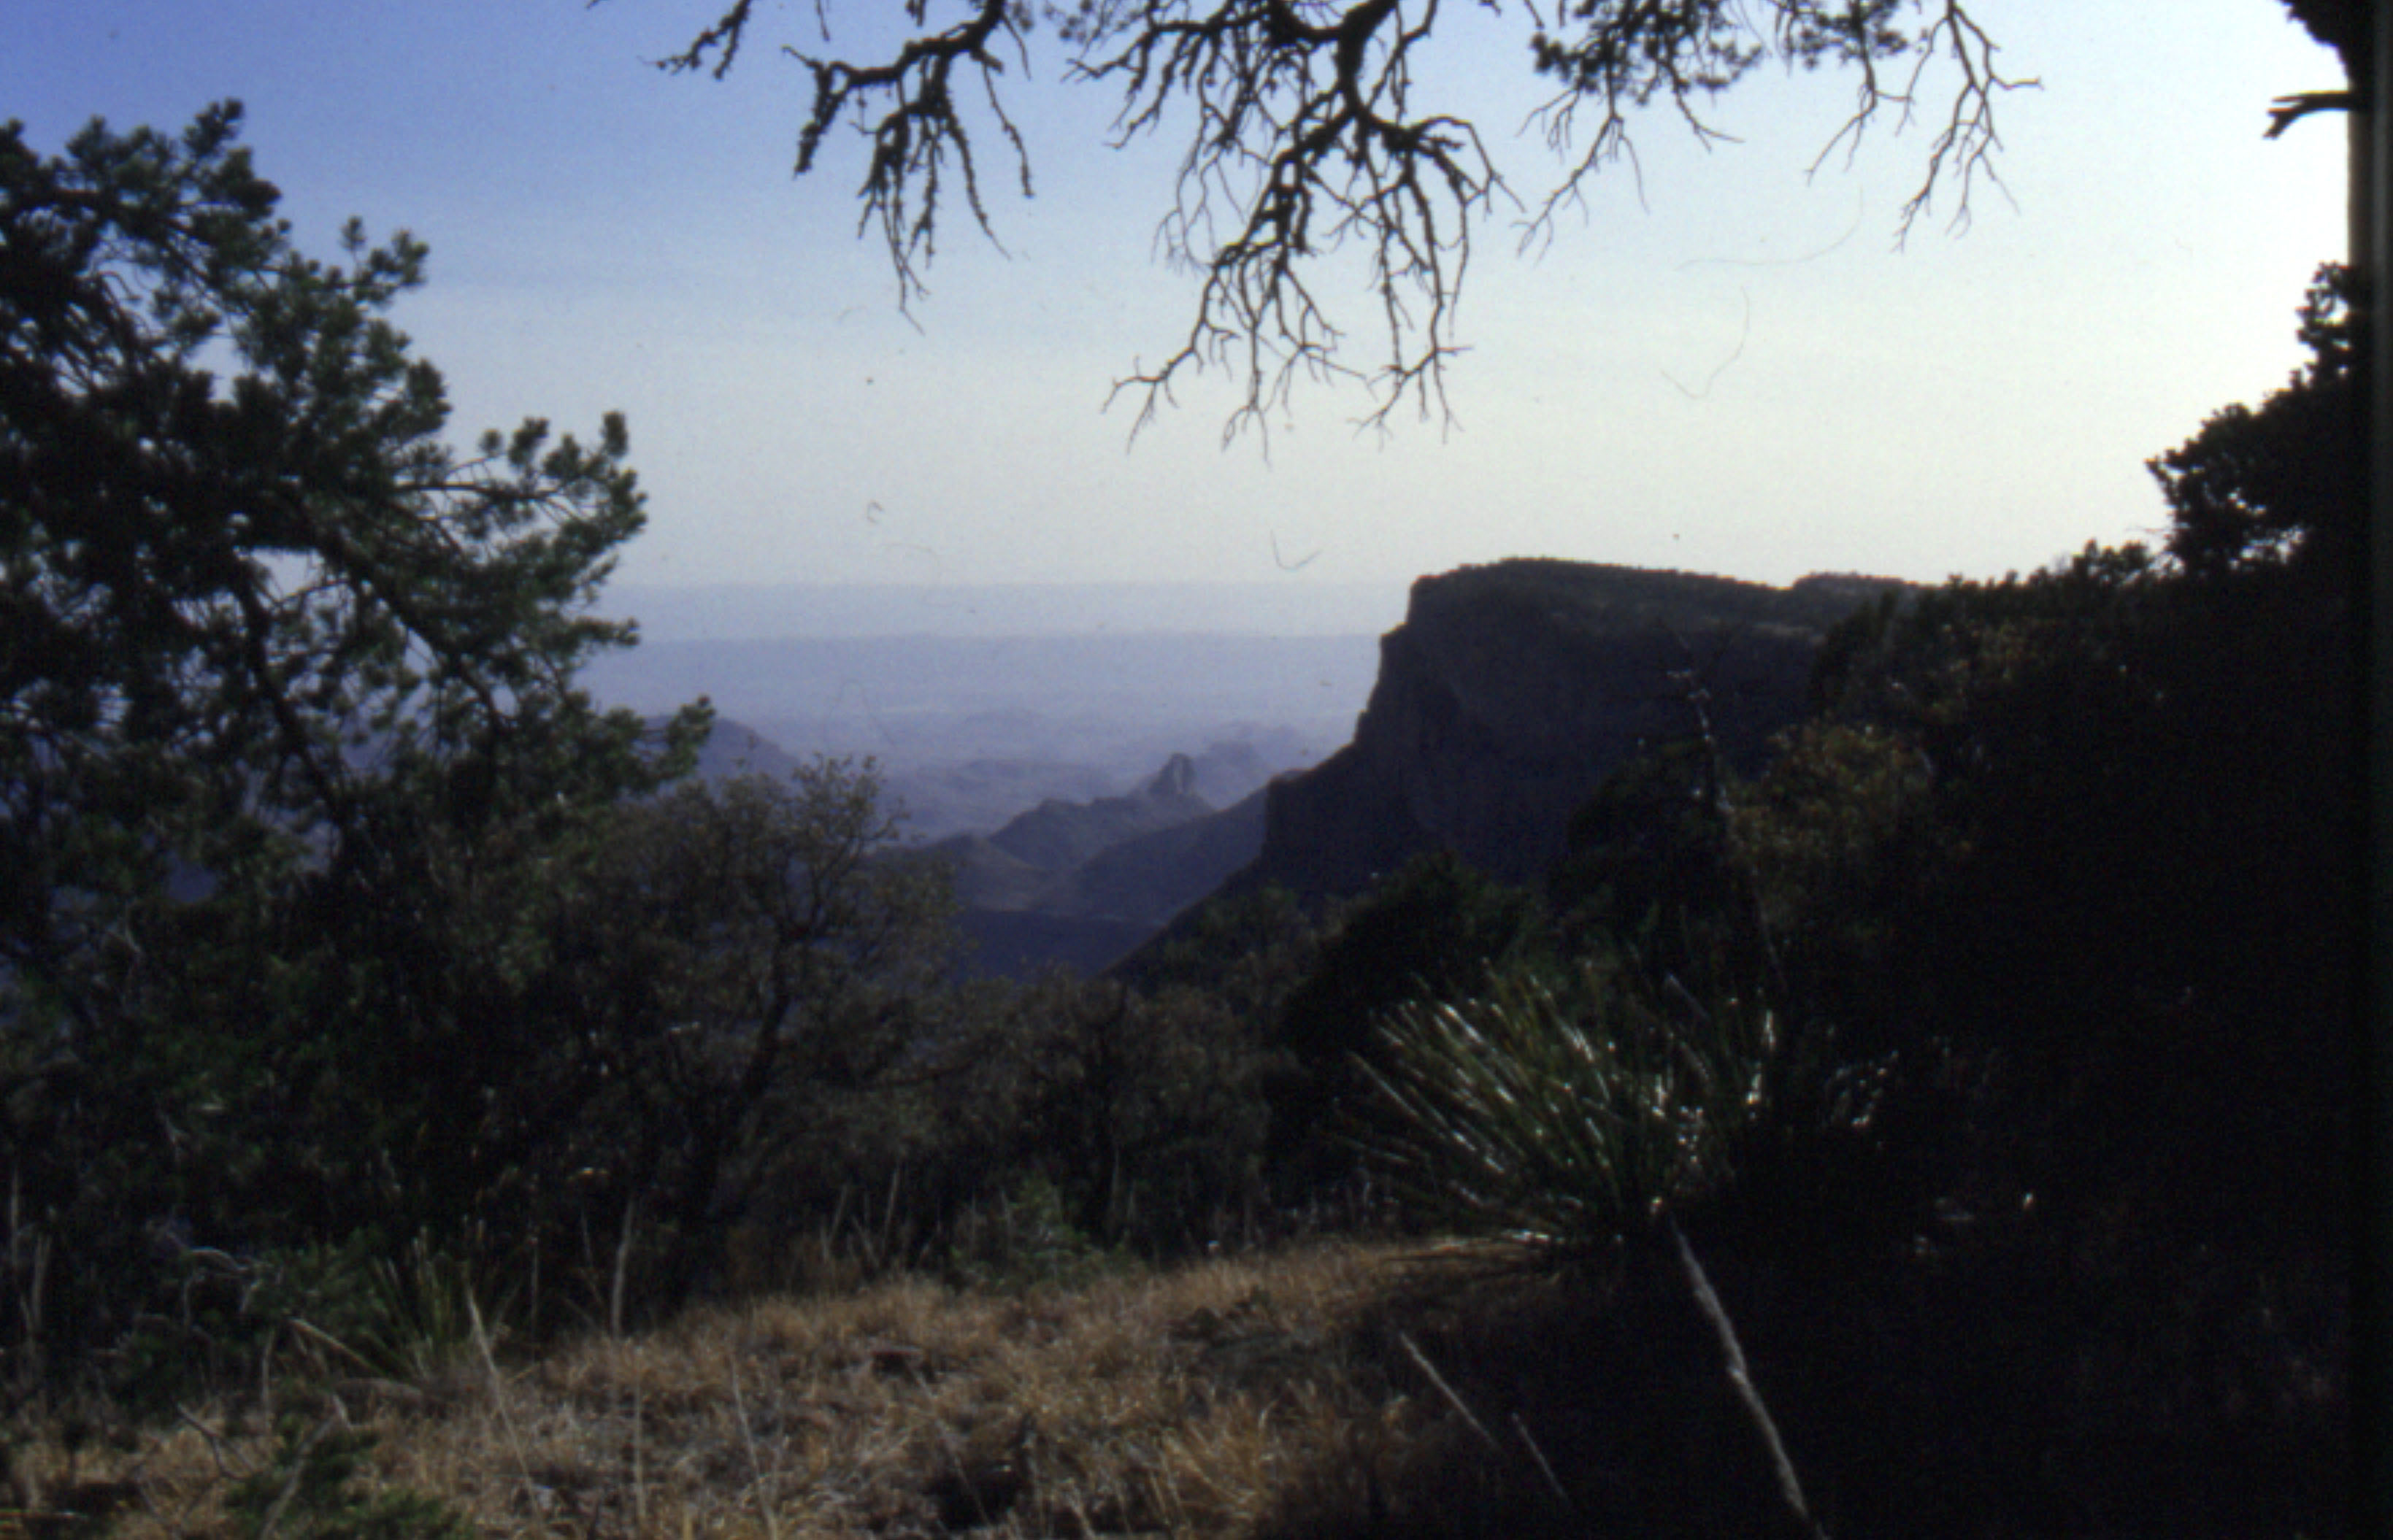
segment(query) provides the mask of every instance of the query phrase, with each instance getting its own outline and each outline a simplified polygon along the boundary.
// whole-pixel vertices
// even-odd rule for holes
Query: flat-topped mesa
[[[1262,855],[1232,882],[1239,890],[1277,882],[1307,897],[1359,893],[1417,854],[1443,846],[1504,881],[1537,881],[1563,852],[1569,819],[1602,781],[1642,747],[1699,732],[1698,704],[1725,756],[1744,767],[1759,763],[1770,737],[1802,716],[1812,659],[1827,629],[1898,581],[1841,576],[1807,579],[1786,588],[1700,575],[1550,560],[1513,560],[1417,581],[1405,621],[1382,639],[1380,675],[1350,745],[1317,767],[1272,787]]]

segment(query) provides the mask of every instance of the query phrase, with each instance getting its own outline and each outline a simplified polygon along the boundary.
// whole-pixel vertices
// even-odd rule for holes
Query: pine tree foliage
[[[55,156],[36,151],[18,123],[0,128],[0,1172],[7,1190],[9,1383],[38,1383],[46,1352],[118,1342],[202,1256],[251,1273],[256,1248],[471,1216],[468,1204],[539,1130],[526,1034],[538,1015],[513,1009],[555,907],[544,854],[626,797],[649,791],[687,764],[706,713],[693,710],[660,731],[594,707],[573,682],[579,665],[632,633],[590,612],[598,586],[645,516],[618,417],[586,443],[536,420],[454,450],[443,382],[387,315],[425,278],[425,248],[403,233],[376,244],[352,221],[334,260],[304,255],[238,139],[240,108],[220,104],[178,135],[91,124]]]
[[[137,944],[126,912],[179,877],[186,888],[323,864],[365,882],[396,857],[391,788],[440,787],[449,810],[468,821],[495,813],[524,769],[601,746],[581,772],[589,791],[638,782],[634,724],[599,719],[570,685],[574,667],[630,632],[585,612],[617,550],[645,519],[618,417],[587,446],[535,419],[463,456],[447,445],[444,385],[384,313],[424,277],[425,248],[404,234],[376,246],[353,221],[335,263],[302,256],[237,138],[240,110],[214,107],[179,137],[91,125],[57,159],[36,154],[15,124],[0,133],[0,858],[15,875],[0,922],[0,958],[72,1012],[87,1010],[102,955]]]

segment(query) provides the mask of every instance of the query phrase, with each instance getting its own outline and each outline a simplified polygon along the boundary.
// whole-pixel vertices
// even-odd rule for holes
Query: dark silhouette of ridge
[[[1222,885],[1224,896],[1279,885],[1309,902],[1360,894],[1423,852],[1447,848],[1491,877],[1536,883],[1562,854],[1571,815],[1641,749],[1706,733],[1731,765],[1757,769],[1773,736],[1803,717],[1813,659],[1828,629],[1902,581],[1846,574],[1811,576],[1785,588],[1719,577],[1546,559],[1523,558],[1418,580],[1404,623],[1382,638],[1380,672],[1352,742],[1314,768],[1282,777],[1269,787],[1260,852]]]

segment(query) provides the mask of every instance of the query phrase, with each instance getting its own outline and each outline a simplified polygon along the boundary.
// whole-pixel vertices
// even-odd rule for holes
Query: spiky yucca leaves
[[[1500,975],[1485,996],[1453,1003],[1410,1002],[1381,1018],[1377,1055],[1361,1068],[1376,1093],[1377,1123],[1355,1141],[1415,1214],[1437,1225],[1565,1254],[1598,1249],[1726,1179],[1733,1142],[1767,1104],[1768,1068],[1778,1049],[1776,1022],[1756,998],[1731,996],[1705,1005],[1673,977],[1655,982],[1631,970],[1589,966],[1563,987],[1524,972]]]
[[[499,1290],[464,1255],[444,1251],[420,1233],[397,1256],[375,1257],[368,1264],[361,1302],[364,1317],[350,1345],[381,1374],[411,1384],[433,1380],[490,1338],[505,1334],[496,1323],[509,1319],[519,1300],[515,1290]]]

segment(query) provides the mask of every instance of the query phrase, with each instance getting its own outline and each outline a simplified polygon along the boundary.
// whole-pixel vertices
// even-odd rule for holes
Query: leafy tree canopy
[[[526,1003],[556,1018],[543,1038],[561,1048],[579,1086],[570,1126],[540,1130],[554,1192],[572,1189],[607,1221],[645,1209],[658,1222],[664,1244],[662,1292],[678,1303],[712,1246],[771,1180],[795,1184],[775,1157],[821,1111],[813,1102],[940,1068],[935,1005],[953,939],[947,923],[952,906],[944,868],[880,859],[896,846],[896,829],[870,765],[819,759],[779,782],[758,775],[684,784],[662,797],[621,807],[580,850],[552,933],[557,939]]]
[[[2372,23],[2370,0],[2283,0],[2287,12],[2321,44],[2334,48],[2343,60],[2347,75],[2355,84],[2365,79],[2370,71],[2369,44]]]
[[[1034,36],[1044,27],[1063,51],[1067,77],[1118,93],[1118,144],[1161,132],[1185,135],[1186,150],[1157,237],[1164,254],[1199,277],[1196,316],[1183,341],[1156,368],[1137,370],[1118,386],[1142,398],[1145,422],[1185,372],[1216,363],[1244,375],[1245,398],[1229,428],[1258,424],[1301,380],[1365,376],[1379,396],[1376,422],[1410,398],[1425,412],[1443,400],[1443,368],[1458,347],[1454,314],[1477,233],[1506,206],[1525,210],[1530,238],[1540,239],[1597,168],[1633,153],[1628,125],[1635,111],[1667,104],[1700,139],[1718,139],[1708,105],[1768,59],[1857,76],[1854,111],[1820,156],[1853,147],[1882,116],[1937,121],[1923,180],[1899,217],[1905,233],[1941,189],[1955,188],[1963,217],[1973,181],[1993,176],[1997,97],[2024,84],[2002,73],[1995,46],[1959,0],[1572,0],[1551,7],[1482,0],[1486,11],[1521,20],[1523,60],[1550,92],[1536,119],[1567,169],[1533,202],[1515,193],[1471,121],[1417,94],[1415,75],[1441,20],[1438,0],[907,0],[904,31],[892,44],[843,46],[829,3],[813,7],[819,48],[783,46],[811,76],[795,170],[811,171],[843,124],[866,142],[862,226],[883,239],[905,301],[920,294],[948,200],[960,193],[974,223],[988,230],[980,150],[1000,138],[1027,194],[1032,173],[1001,83],[1011,60],[1028,70]],[[1327,297],[1323,264],[1342,252],[1360,255],[1377,311],[1380,361],[1366,371],[1349,362],[1347,325]],[[735,0],[661,68],[724,76],[762,24],[752,0]],[[1942,106],[1925,98],[1923,76],[1941,59],[1958,79]]]
[[[573,684],[577,667],[632,631],[589,613],[596,589],[645,516],[618,417],[587,444],[536,421],[452,450],[442,378],[386,317],[424,275],[425,248],[403,233],[377,245],[353,221],[333,261],[303,255],[238,137],[240,108],[222,104],[177,135],[90,124],[55,156],[36,151],[16,122],[0,127],[0,1164],[12,1194],[10,1259],[41,1257],[1,1343],[21,1381],[36,1377],[44,1349],[124,1343],[161,1286],[161,1258],[340,1237],[434,1214],[461,1225],[492,1171],[517,1160],[560,1075],[522,992],[540,978],[567,841],[688,765],[707,713],[697,707],[657,734],[628,713],[600,713]]]
[[[443,381],[384,315],[424,274],[425,248],[403,233],[378,246],[352,221],[335,263],[301,255],[237,137],[240,107],[222,104],[177,137],[91,124],[56,158],[36,153],[14,122],[0,129],[0,861],[13,875],[0,917],[0,960],[76,1006],[107,939],[128,940],[123,906],[159,894],[169,877],[219,884],[318,866],[363,880],[394,859],[415,794],[437,790],[441,810],[471,823],[530,793],[608,796],[651,777],[634,750],[636,723],[598,718],[570,685],[575,666],[631,631],[586,613],[597,585],[645,518],[618,417],[588,446],[533,419],[464,457],[449,448]]]
[[[2360,347],[2353,306],[2360,280],[2352,268],[2331,265],[2320,269],[2301,307],[2298,336],[2311,356],[2284,386],[2253,407],[2233,403],[2212,415],[2194,438],[2149,463],[2172,511],[2167,553],[2184,567],[2205,574],[2259,561],[2300,558],[2326,571],[2342,569],[2358,547],[2367,456],[2353,452],[2364,404],[2354,369]]]

